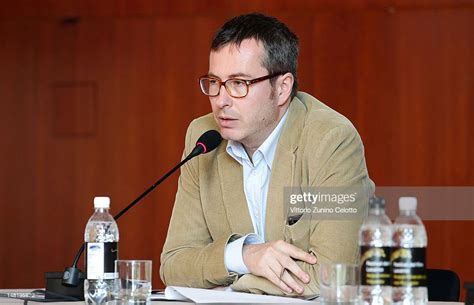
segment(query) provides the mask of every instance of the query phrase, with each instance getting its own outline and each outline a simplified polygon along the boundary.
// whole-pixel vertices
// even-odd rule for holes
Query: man
[[[353,125],[344,117],[307,94],[297,91],[297,72],[298,42],[296,36],[283,24],[274,18],[258,14],[247,14],[230,19],[216,34],[211,47],[208,73],[200,79],[201,90],[210,98],[212,113],[194,120],[187,131],[184,155],[188,154],[201,134],[210,129],[218,129],[225,140],[216,150],[192,160],[182,168],[175,204],[161,259],[160,274],[164,284],[208,288],[231,285],[234,290],[273,294],[314,294],[319,292],[319,265],[325,262],[356,263],[358,258],[357,234],[361,221],[315,219],[310,215],[300,215],[295,224],[289,222],[288,208],[284,201],[284,189],[291,186],[306,187],[320,187],[353,186],[373,192],[373,184],[367,173],[362,142]]]

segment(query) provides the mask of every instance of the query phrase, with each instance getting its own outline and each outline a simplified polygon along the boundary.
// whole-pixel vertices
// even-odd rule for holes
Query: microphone
[[[199,137],[194,148],[188,156],[187,156],[178,164],[159,179],[150,187],[116,215],[113,219],[117,220],[153,190],[179,168],[187,162],[198,155],[207,153],[217,148],[222,141],[222,138],[218,131],[214,130],[208,130]],[[84,275],[81,276],[81,271],[77,268],[77,264],[85,248],[85,244],[84,242],[76,254],[72,266],[65,269],[62,278],[62,285],[67,286],[67,288],[77,287],[84,278]],[[57,291],[51,291],[53,295],[55,292],[65,294],[64,291],[68,291],[71,290],[62,288],[57,285],[47,285],[47,288],[51,287],[51,290],[59,290]],[[47,282],[51,279],[47,277]],[[48,294],[48,289],[47,289],[46,294]]]
[[[195,147],[192,151],[185,159],[185,160],[189,158],[190,159],[200,154],[204,154],[215,149],[221,143],[222,139],[221,135],[215,130],[209,130],[200,136],[196,143]]]

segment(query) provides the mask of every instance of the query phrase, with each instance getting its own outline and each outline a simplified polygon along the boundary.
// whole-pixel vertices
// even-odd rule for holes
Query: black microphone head
[[[196,143],[196,147],[201,146],[203,149],[202,153],[207,153],[217,148],[222,141],[222,138],[219,132],[215,130],[208,130],[200,136]]]

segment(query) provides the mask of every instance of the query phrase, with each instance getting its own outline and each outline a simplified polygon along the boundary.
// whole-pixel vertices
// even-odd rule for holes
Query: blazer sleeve
[[[217,239],[212,238],[207,226],[200,198],[199,172],[199,158],[194,158],[182,167],[179,179],[177,192],[167,236],[161,256],[160,277],[166,285],[186,286],[190,287],[207,288],[232,284],[237,278],[237,274],[228,272],[224,263],[224,251],[228,242],[241,236],[233,234]],[[186,136],[186,143],[183,158],[191,151],[193,143],[192,127],[189,127]]]
[[[365,161],[363,144],[355,128],[348,124],[332,128],[322,138],[319,144],[314,143],[305,155],[308,161],[310,174],[309,179],[309,186],[316,187],[336,187],[341,186],[356,187],[366,192],[365,196],[361,196],[359,200],[355,203],[361,213],[365,215],[367,211],[367,205],[366,198],[374,192],[374,183],[369,179]],[[350,263],[358,263],[358,232],[363,219],[341,220],[320,220],[310,219],[311,215],[305,214],[298,222],[291,226],[285,226],[285,241],[308,251],[317,257],[317,262],[314,266],[297,260],[298,265],[309,274],[311,279],[308,285],[298,281],[304,288],[304,295],[318,294],[320,283],[319,274],[320,264],[327,262]],[[237,290],[263,294],[283,295],[287,294],[266,279],[250,274],[241,277],[232,287]]]

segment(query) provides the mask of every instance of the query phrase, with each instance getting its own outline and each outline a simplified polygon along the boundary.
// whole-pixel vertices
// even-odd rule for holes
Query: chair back
[[[454,302],[458,302],[460,293],[460,280],[458,276],[455,271],[444,269],[427,269],[428,301]]]

